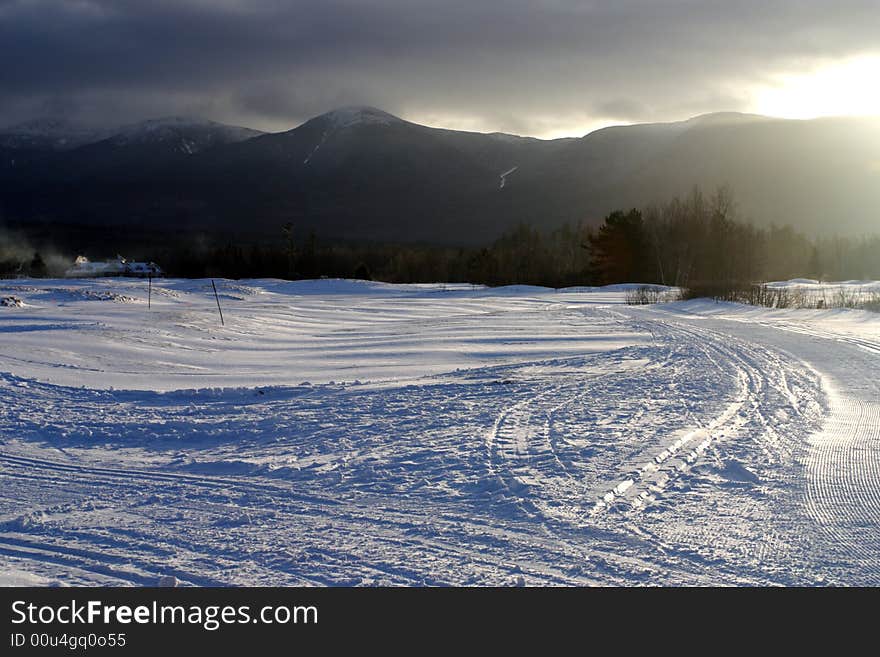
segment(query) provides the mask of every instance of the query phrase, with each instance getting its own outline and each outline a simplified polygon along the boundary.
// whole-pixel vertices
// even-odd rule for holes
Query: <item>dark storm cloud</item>
[[[575,125],[605,118],[623,121],[667,120],[707,111],[744,108],[747,88],[778,72],[795,71],[821,60],[879,50],[880,17],[875,0],[830,2],[813,0],[698,2],[687,0],[617,0],[586,2],[567,0],[464,1],[332,0],[317,2],[285,2],[278,0],[0,0],[0,124],[53,110],[98,120],[130,120],[171,113],[203,114],[223,120],[279,129],[341,104],[373,104],[409,118],[534,134],[552,132],[554,125]]]

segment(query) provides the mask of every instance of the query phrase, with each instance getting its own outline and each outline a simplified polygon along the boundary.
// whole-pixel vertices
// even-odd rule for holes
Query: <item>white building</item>
[[[152,262],[130,262],[121,256],[114,259],[101,262],[91,262],[84,256],[77,256],[74,265],[65,272],[65,277],[76,278],[85,278],[119,276],[142,277],[159,277],[165,275],[159,266]]]

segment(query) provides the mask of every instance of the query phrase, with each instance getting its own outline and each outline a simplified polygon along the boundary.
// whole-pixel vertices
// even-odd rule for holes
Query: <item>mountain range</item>
[[[37,222],[146,231],[207,231],[250,237],[276,237],[287,221],[326,238],[464,244],[484,243],[521,222],[548,228],[567,222],[598,223],[610,210],[642,206],[688,193],[696,184],[708,192],[723,184],[731,188],[741,216],[760,224],[787,223],[807,232],[855,234],[880,230],[880,118],[838,118],[797,121],[734,113],[710,114],[679,122],[608,127],[579,138],[546,140],[495,133],[488,134],[424,127],[371,107],[349,107],[322,114],[286,132],[269,133],[197,119],[177,117],[147,121],[115,130],[84,128],[63,120],[36,120],[0,131],[0,218],[21,225]]]

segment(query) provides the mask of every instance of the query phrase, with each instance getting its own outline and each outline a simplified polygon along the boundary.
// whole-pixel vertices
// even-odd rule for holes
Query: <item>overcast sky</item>
[[[447,127],[543,136],[580,135],[603,124],[675,120],[717,110],[751,111],[763,109],[759,98],[788,79],[856,58],[880,56],[880,13],[877,0],[754,0],[718,2],[682,0],[443,0],[324,0],[313,2],[274,0],[0,0],[0,126],[38,116],[61,116],[117,123],[168,115],[193,115],[269,130],[288,129],[317,114],[343,105],[373,105],[416,122]],[[864,82],[876,88],[876,78]]]

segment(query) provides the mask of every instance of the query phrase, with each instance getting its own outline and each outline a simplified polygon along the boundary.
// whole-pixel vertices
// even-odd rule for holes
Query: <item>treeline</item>
[[[329,277],[366,278],[398,283],[423,282],[465,282],[491,285],[528,284],[557,287],[635,282],[690,287],[734,281],[751,282],[805,278],[829,280],[880,279],[880,236],[810,238],[787,225],[759,227],[738,217],[735,201],[729,191],[723,188],[706,197],[698,188],[686,197],[638,210],[611,212],[598,227],[582,224],[543,231],[522,224],[484,248],[455,248],[426,245],[323,244],[312,234],[299,238],[291,225],[283,227],[276,243],[243,247],[230,243],[213,249],[178,247],[154,257],[173,275],[192,276],[307,278]]]
[[[598,283],[643,282],[685,287],[735,281],[744,282],[806,278],[829,280],[880,279],[880,236],[811,239],[788,225],[763,228],[737,218],[735,202],[728,190],[721,188],[708,198],[697,188],[686,199],[676,198],[666,204],[649,207],[643,211],[615,212],[609,215],[594,235],[589,236],[594,277]]]
[[[51,275],[50,271],[42,255],[38,251],[34,251],[30,257],[11,256],[0,257],[0,278],[11,278],[24,277],[41,278]]]
[[[732,281],[749,283],[802,277],[827,280],[880,279],[880,236],[810,238],[789,226],[758,227],[738,217],[732,195],[723,188],[707,197],[697,188],[690,195],[643,209],[611,212],[597,228],[583,224],[542,231],[526,225],[516,226],[489,246],[461,248],[427,245],[323,242],[313,233],[300,234],[292,224],[280,227],[276,238],[260,243],[243,244],[230,239],[215,245],[203,239],[183,239],[123,254],[135,259],[155,261],[172,277],[276,278],[293,279],[326,277],[372,279],[398,283],[425,282],[465,282],[491,285],[526,284],[560,287],[628,282],[653,283],[692,288]],[[4,251],[0,232],[0,277],[62,275],[65,261],[56,254],[46,258],[20,247]],[[94,259],[113,254],[84,254]]]
[[[495,285],[523,283],[556,287],[585,284],[592,280],[589,240],[590,230],[583,226],[566,226],[546,233],[525,225],[513,229],[486,248],[447,247],[432,245],[355,243],[322,243],[313,233],[297,237],[293,230],[281,230],[277,243],[241,245],[230,242],[221,245],[183,244],[151,252],[150,258],[159,264],[170,276],[199,277],[312,279],[322,277],[370,279],[396,283],[431,282],[462,282]]]

